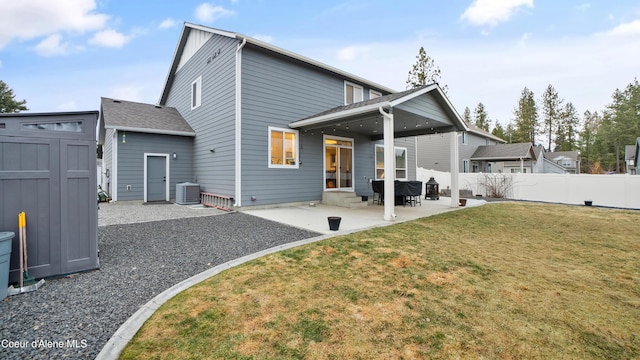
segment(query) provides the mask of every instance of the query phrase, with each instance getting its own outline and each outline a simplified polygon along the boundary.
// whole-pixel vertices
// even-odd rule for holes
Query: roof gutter
[[[378,111],[378,109],[383,107],[388,108],[392,104],[388,101],[386,101],[381,103],[377,103],[348,110],[332,113],[315,117],[297,121],[288,125],[292,128],[299,128],[316,125],[329,121],[341,119],[345,117],[359,115],[370,112],[374,111]]]
[[[107,125],[104,129],[112,129],[122,131],[128,131],[135,132],[156,134],[171,135],[184,136],[195,137],[195,132],[180,131],[168,130],[141,128],[112,125]]]

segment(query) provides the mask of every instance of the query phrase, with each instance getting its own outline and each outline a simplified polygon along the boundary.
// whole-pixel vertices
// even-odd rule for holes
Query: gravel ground
[[[0,321],[1,359],[50,359],[54,358],[93,359],[120,325],[144,304],[162,291],[185,279],[214,266],[270,247],[320,235],[315,233],[241,213],[227,213],[201,217],[199,212],[198,217],[105,226],[99,227],[100,270],[92,271],[48,280],[38,291],[9,297],[0,303]],[[128,222],[134,217],[114,204],[102,204],[99,223]],[[147,218],[139,217],[138,222],[159,216],[160,211],[174,212],[174,205],[138,205],[127,209],[135,211],[141,207],[150,212]],[[119,209],[118,214],[107,214],[106,209]],[[152,210],[149,206],[164,206],[165,208]],[[194,215],[186,211],[186,216]]]

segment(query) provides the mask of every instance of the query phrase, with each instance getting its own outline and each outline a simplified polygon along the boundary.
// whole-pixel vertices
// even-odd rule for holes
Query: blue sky
[[[572,102],[580,113],[605,109],[615,88],[623,88],[640,75],[640,3],[636,1],[541,0],[395,1],[363,0],[342,1],[198,0],[0,0],[0,78],[13,88],[18,99],[26,99],[31,112],[97,110],[101,96],[151,103],[158,101],[182,26],[185,21],[252,36],[398,90],[404,90],[407,75],[421,45],[442,70],[442,83],[448,85],[448,94],[460,114],[467,105],[472,109],[480,102],[484,103],[491,119],[506,124],[511,119],[521,91],[527,85],[539,99],[548,84],[552,84],[563,100]]]

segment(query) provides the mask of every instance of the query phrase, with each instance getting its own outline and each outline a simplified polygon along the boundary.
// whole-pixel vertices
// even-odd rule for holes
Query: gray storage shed
[[[96,123],[98,119],[98,110],[85,112],[0,114],[0,231],[12,231],[18,234],[18,213],[25,210],[27,218],[26,236],[27,240],[29,275],[40,278],[99,268],[97,243],[96,144]],[[12,243],[13,250],[11,260],[10,283],[19,279],[19,266],[18,237]]]

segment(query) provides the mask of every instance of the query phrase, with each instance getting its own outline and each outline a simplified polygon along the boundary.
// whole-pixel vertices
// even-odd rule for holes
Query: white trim
[[[370,100],[374,98],[381,97],[382,95],[382,93],[378,91],[371,89],[369,89],[369,98]],[[375,95],[375,97],[372,97],[372,95]]]
[[[242,202],[241,174],[242,156],[242,139],[241,135],[242,125],[241,121],[242,119],[242,100],[241,96],[242,92],[241,84],[242,58],[242,49],[246,43],[246,39],[243,40],[237,47],[235,54],[235,104],[235,167],[234,171],[235,199],[234,207],[240,207]]]
[[[202,76],[197,77],[191,84],[191,89],[190,94],[191,94],[190,98],[190,102],[191,110],[193,110],[201,106],[202,100]],[[194,85],[196,85],[195,88],[195,105],[194,102]]]
[[[327,121],[339,119],[345,117],[366,113],[372,111],[378,110],[379,107],[388,107],[390,103],[386,100],[385,102],[377,103],[365,106],[363,106],[347,110],[324,115],[312,118],[297,121],[288,125],[292,128],[296,128],[313,125],[319,124]]]
[[[364,100],[364,90],[363,86],[345,80],[343,90],[344,88],[344,105],[349,105],[355,103],[360,102]],[[352,95],[353,95],[353,102],[348,104],[347,99],[347,86],[351,86],[352,87],[354,91]],[[360,99],[356,99],[355,96],[355,89],[359,89],[360,91]]]
[[[143,178],[143,200],[146,204],[147,200],[147,189],[148,157],[152,156],[155,157],[165,157],[165,201],[170,201],[170,154],[166,153],[144,153]]]
[[[322,157],[323,161],[323,191],[338,191],[355,192],[355,182],[356,178],[355,173],[355,143],[353,138],[342,137],[336,136],[327,135],[323,135],[323,153]],[[339,161],[339,149],[344,148],[351,149],[351,174],[352,187],[339,187],[339,177],[337,169],[336,172],[336,188],[326,188],[326,146],[327,148],[326,140],[328,139],[350,141],[352,146],[338,145],[329,145],[332,147],[336,147],[338,150],[336,156],[336,163],[340,162]]]
[[[291,169],[299,169],[299,146],[300,140],[299,135],[299,131],[295,129],[290,129],[284,128],[274,127],[268,126],[268,143],[267,160],[268,168]],[[295,134],[295,165],[277,164],[271,164],[271,135],[272,131],[276,131],[286,133],[291,133]],[[283,138],[283,153],[284,151],[284,136]],[[284,162],[284,156],[283,159]]]
[[[117,162],[118,156],[118,130],[114,129],[113,137],[112,142],[113,142],[112,147],[112,169],[110,173],[112,188],[110,188],[112,201],[118,201],[118,190],[117,186],[118,172],[118,160]]]
[[[171,135],[195,137],[195,133],[193,132],[178,131],[170,130],[153,129],[143,128],[130,127],[115,125],[111,125],[109,126],[105,126],[105,129],[111,129],[123,131],[127,131],[145,133]]]

